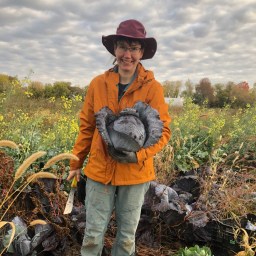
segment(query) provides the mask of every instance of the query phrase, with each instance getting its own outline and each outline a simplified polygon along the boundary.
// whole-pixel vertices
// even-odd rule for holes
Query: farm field
[[[149,204],[145,204],[143,217],[138,230],[138,255],[174,255],[181,248],[197,245],[205,245],[217,250],[223,242],[226,250],[223,255],[238,255],[239,251],[245,253],[240,255],[255,255],[256,242],[256,106],[249,105],[242,109],[232,109],[228,106],[221,109],[211,109],[193,104],[190,99],[186,99],[182,108],[170,107],[172,137],[168,145],[154,159],[155,169],[157,173],[157,183],[181,190],[181,180],[184,192],[191,194],[190,203],[190,212],[187,216],[184,211],[173,210],[165,211],[153,209],[151,204],[156,203],[148,194]],[[81,242],[82,232],[80,227],[82,222],[77,221],[77,216],[84,216],[82,203],[77,199],[75,203],[76,207],[72,216],[62,216],[70,186],[65,180],[69,169],[68,162],[69,154],[60,158],[44,171],[43,167],[48,160],[63,153],[70,153],[77,135],[79,126],[79,112],[83,100],[81,96],[44,99],[33,99],[26,95],[11,93],[0,95],[0,141],[7,140],[16,143],[17,149],[7,146],[0,147],[0,192],[1,196],[0,221],[12,221],[14,217],[21,217],[27,225],[36,219],[41,219],[53,225],[56,244],[43,247],[41,243],[36,246],[42,251],[39,255],[44,255],[43,250],[47,247],[46,255],[63,255],[62,248],[69,248],[69,255],[76,255]],[[29,176],[43,171],[53,173],[57,178],[54,183],[50,182],[47,177],[37,184],[28,184],[20,191]],[[36,156],[22,176],[15,180],[15,172],[29,157],[39,152],[45,152]],[[104,251],[107,256],[115,231],[114,215],[109,228]],[[8,225],[4,225],[0,237],[5,243],[0,243],[0,252],[8,242]],[[207,240],[201,239],[203,235],[216,232],[222,236],[211,237]],[[193,236],[190,228],[195,226],[197,231],[204,232]],[[168,212],[177,217],[174,219],[169,217]],[[28,230],[34,234],[33,227],[29,226]],[[60,242],[66,235],[66,241]],[[214,256],[222,256],[219,252]],[[15,198],[18,192],[19,197]],[[15,255],[10,253],[5,255]]]

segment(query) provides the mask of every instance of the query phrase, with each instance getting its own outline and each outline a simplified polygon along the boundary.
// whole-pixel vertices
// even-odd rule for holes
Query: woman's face
[[[129,72],[133,73],[135,70],[143,55],[143,50],[140,43],[138,41],[130,42],[129,42],[122,40],[123,41],[118,41],[115,46],[115,54],[117,63],[120,70],[120,71]]]

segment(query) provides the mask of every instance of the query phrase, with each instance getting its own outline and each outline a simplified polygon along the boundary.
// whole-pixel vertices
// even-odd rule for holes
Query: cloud
[[[204,77],[208,77],[213,83],[233,81],[238,82],[246,80],[252,85],[256,80],[255,72],[256,68],[255,55],[256,36],[254,31],[256,31],[256,4],[254,0],[233,1],[231,5],[229,0],[204,1],[200,0],[157,0],[131,1],[121,0],[115,2],[108,0],[97,1],[91,0],[79,0],[75,1],[67,0],[46,0],[42,1],[18,0],[1,0],[0,5],[0,54],[1,58],[0,67],[0,73],[21,77],[28,75],[30,69],[35,72],[30,79],[48,83],[62,80],[72,82],[73,85],[87,85],[93,77],[103,72],[112,66],[113,57],[106,50],[101,42],[102,35],[114,34],[117,26],[123,20],[133,18],[140,20],[145,26],[148,36],[157,38],[158,49],[154,59],[142,61],[146,68],[153,70],[157,79],[161,82],[168,80],[180,80],[184,82],[189,79],[196,83]]]

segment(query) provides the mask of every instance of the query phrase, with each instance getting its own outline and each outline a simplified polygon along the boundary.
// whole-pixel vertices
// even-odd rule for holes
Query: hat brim
[[[156,38],[137,38],[131,37],[124,35],[110,35],[108,36],[102,36],[102,42],[103,44],[110,53],[114,56],[115,56],[114,49],[114,43],[117,37],[123,36],[130,39],[136,39],[143,42],[144,44],[144,51],[143,55],[141,59],[150,59],[155,55],[157,48],[157,43],[155,39]]]

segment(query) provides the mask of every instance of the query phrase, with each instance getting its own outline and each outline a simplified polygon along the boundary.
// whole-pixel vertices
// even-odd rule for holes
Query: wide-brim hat
[[[130,39],[136,39],[144,44],[144,51],[143,55],[141,59],[150,59],[155,55],[157,48],[157,43],[155,39],[156,38],[150,37],[146,38],[146,31],[143,25],[143,24],[136,20],[132,19],[128,20],[127,20],[120,23],[116,31],[116,34],[114,34],[106,36],[102,36],[102,42],[103,44],[110,53],[115,56],[114,49],[114,43],[118,37],[124,37]]]

